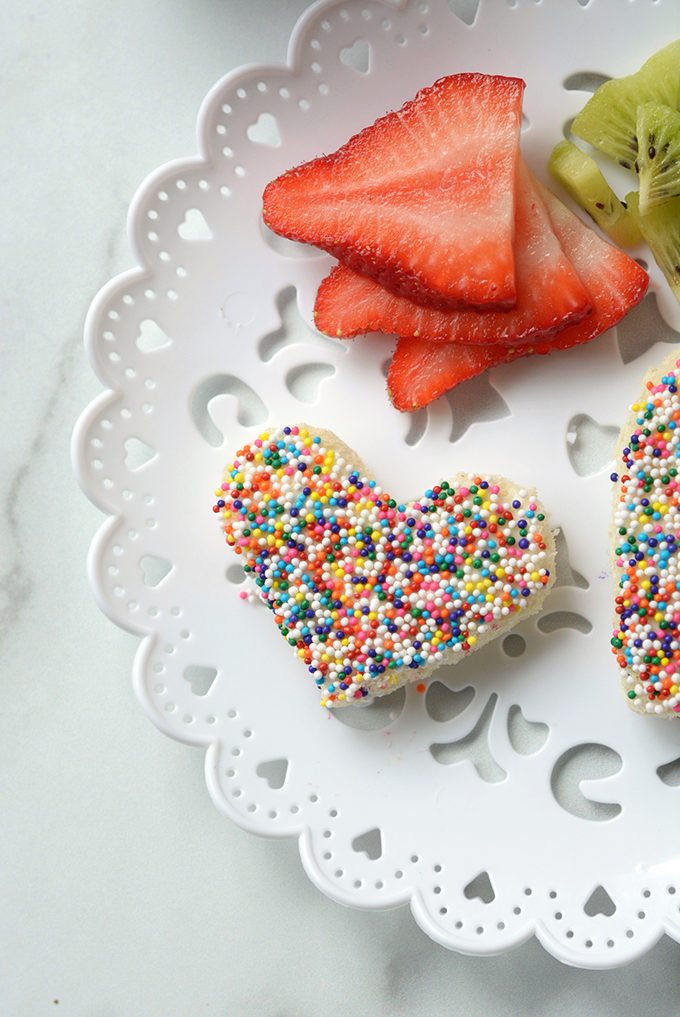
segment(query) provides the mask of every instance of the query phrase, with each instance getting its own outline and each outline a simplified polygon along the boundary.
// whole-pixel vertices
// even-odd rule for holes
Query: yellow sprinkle
[[[468,644],[472,646],[472,645],[476,644],[477,640],[475,636],[468,636],[467,640]]]

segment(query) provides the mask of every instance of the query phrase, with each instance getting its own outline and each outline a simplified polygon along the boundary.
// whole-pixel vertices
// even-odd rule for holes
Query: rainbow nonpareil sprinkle
[[[306,664],[320,691],[322,706],[335,707],[388,691],[407,680],[419,680],[419,669],[473,650],[480,637],[535,605],[551,581],[545,539],[551,540],[547,519],[527,490],[505,503],[493,478],[470,475],[466,480],[442,481],[415,503],[401,505],[314,433],[300,427],[282,427],[264,433],[238,451],[217,492],[213,511],[219,516],[228,543],[240,555],[292,651]]]
[[[669,717],[680,716],[680,577],[678,573],[678,552],[680,545],[680,486],[677,455],[680,438],[680,401],[677,382],[679,360],[670,371],[647,383],[647,398],[631,406],[636,424],[624,436],[626,444],[620,455],[621,476],[616,472],[610,477],[615,484],[614,535],[614,559],[616,579],[615,611],[618,623],[611,641],[620,671],[621,680],[630,704],[640,712]]]

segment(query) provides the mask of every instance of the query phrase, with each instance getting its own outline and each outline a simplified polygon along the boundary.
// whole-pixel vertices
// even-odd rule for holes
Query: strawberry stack
[[[519,144],[524,83],[521,79],[479,74],[457,74],[440,79],[396,112],[386,114],[334,152],[293,168],[268,185],[264,193],[264,222],[277,234],[324,249],[340,261],[318,288],[314,323],[321,332],[341,339],[378,331],[399,337],[387,379],[390,396],[396,408],[407,412],[423,407],[451,388],[493,366],[533,354],[544,354],[586,342],[617,323],[645,294],[649,279],[634,260],[602,239],[533,178],[521,156]]]

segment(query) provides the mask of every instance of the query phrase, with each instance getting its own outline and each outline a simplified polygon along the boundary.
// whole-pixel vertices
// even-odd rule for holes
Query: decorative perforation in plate
[[[394,410],[386,400],[383,371],[394,341],[380,335],[344,344],[315,334],[311,314],[317,285],[332,263],[328,256],[277,239],[261,225],[260,200],[265,183],[287,167],[328,150],[444,73],[475,70],[520,75],[527,81],[522,149],[533,171],[546,182],[547,155],[601,73],[626,73],[678,30],[673,0],[573,3],[347,0],[314,5],[293,32],[290,67],[239,69],[215,84],[199,112],[200,155],[159,168],[134,197],[130,218],[137,268],[111,281],[94,300],[85,328],[89,355],[107,389],[84,411],[73,436],[75,470],[86,493],[108,516],[93,543],[88,569],[98,602],[114,622],[142,637],[133,675],[137,696],[154,723],[169,735],[208,748],[208,785],[218,809],[251,832],[298,838],[304,868],[322,892],[347,905],[376,910],[409,902],[421,928],[446,948],[487,955],[505,951],[533,934],[562,961],[588,967],[616,966],[642,954],[666,931],[679,939],[678,725],[637,717],[623,703],[611,654],[611,584],[607,551],[611,443],[646,369],[679,340],[680,310],[652,265],[652,291],[618,331],[568,353],[502,366],[411,418]],[[302,421],[333,429],[362,455],[393,495],[405,499],[461,469],[504,474],[536,487],[561,532],[558,580],[542,614],[458,665],[440,668],[423,696],[412,687],[370,705],[328,714],[223,543],[211,512],[212,492],[230,455],[261,425]],[[606,70],[602,65],[601,38],[609,39]]]

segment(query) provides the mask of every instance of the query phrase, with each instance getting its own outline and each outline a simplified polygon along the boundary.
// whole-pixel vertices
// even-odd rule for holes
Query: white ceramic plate
[[[292,35],[288,67],[243,67],[216,83],[199,112],[199,156],[162,167],[142,185],[130,209],[130,237],[139,267],[109,282],[92,304],[86,328],[87,350],[107,390],[84,411],[74,434],[74,466],[85,492],[108,516],[92,545],[89,572],[99,604],[115,623],[142,637],[133,678],[139,701],[160,730],[206,749],[207,784],[219,810],[252,833],[298,838],[305,871],[323,892],[346,905],[375,910],[410,902],[416,920],[433,939],[459,952],[501,953],[535,933],[553,955],[572,965],[609,968],[639,956],[665,932],[679,939],[678,768],[680,725],[635,716],[622,700],[610,648],[611,600],[607,529],[610,510],[609,451],[646,367],[664,357],[680,326],[678,309],[655,268],[650,296],[621,326],[588,345],[552,357],[515,362],[473,381],[414,417],[401,415],[387,402],[383,370],[393,342],[384,336],[344,344],[316,335],[310,324],[315,288],[332,263],[328,257],[266,236],[259,217],[263,185],[285,168],[340,145],[353,133],[443,74],[471,70],[522,76],[527,83],[522,151],[543,182],[548,154],[588,95],[562,83],[585,72],[626,74],[676,35],[677,12],[671,0],[546,3],[470,3],[349,1],[312,6]],[[302,421],[337,431],[376,470],[385,488],[403,500],[461,469],[504,474],[535,486],[564,537],[558,582],[542,615],[457,666],[440,670],[423,696],[412,687],[365,710],[321,710],[313,681],[284,645],[267,611],[241,598],[243,574],[225,546],[211,510],[215,486],[231,454],[263,424]],[[280,679],[299,685],[299,694],[279,703],[275,690]]]

